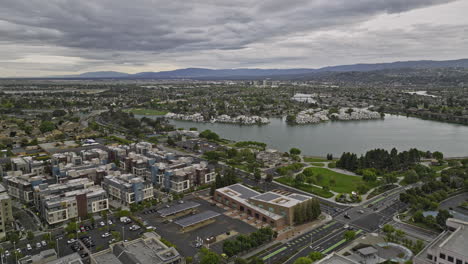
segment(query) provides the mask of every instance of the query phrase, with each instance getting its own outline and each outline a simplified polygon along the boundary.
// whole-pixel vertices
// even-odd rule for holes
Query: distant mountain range
[[[315,69],[310,68],[284,69],[252,69],[248,68],[234,69],[220,69],[190,68],[180,69],[171,71],[149,72],[144,72],[132,74],[110,71],[88,72],[77,75],[59,76],[50,77],[53,78],[82,79],[176,79],[220,79],[224,78],[229,79],[237,79],[244,78],[248,79],[257,78],[268,78],[276,76],[280,76],[283,78],[290,75],[293,76],[330,72],[364,72],[381,70],[402,69],[408,68],[413,69],[455,68],[468,68],[468,59],[460,59],[458,60],[434,61],[429,60],[411,61],[403,61],[389,63],[361,64],[332,66]]]

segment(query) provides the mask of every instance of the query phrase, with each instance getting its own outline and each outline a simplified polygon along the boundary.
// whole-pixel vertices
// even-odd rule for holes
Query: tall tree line
[[[356,171],[360,169],[373,168],[378,170],[391,172],[392,171],[406,170],[421,160],[421,157],[426,156],[427,152],[422,152],[414,148],[407,151],[398,152],[394,147],[390,152],[383,149],[375,149],[367,152],[359,157],[354,153],[347,152],[342,154],[341,158],[336,164],[337,167],[352,171]]]
[[[295,224],[301,224],[317,219],[321,212],[320,204],[319,200],[314,198],[300,204],[294,207],[293,215],[293,219]]]

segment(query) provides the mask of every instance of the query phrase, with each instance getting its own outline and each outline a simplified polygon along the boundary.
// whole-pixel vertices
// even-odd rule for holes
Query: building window
[[[432,258],[434,257],[430,254],[427,254],[427,258],[430,260],[434,259]]]
[[[449,262],[453,263],[454,262],[454,258],[452,256],[448,256],[447,259]]]
[[[439,258],[445,260],[445,254],[441,253],[440,252]]]
[[[456,264],[463,264],[463,261],[459,259],[457,259],[456,262]]]

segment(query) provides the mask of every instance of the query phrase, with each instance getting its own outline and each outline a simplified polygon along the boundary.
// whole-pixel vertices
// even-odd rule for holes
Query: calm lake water
[[[199,123],[187,121],[170,120],[173,125],[185,128],[196,127],[200,131],[208,129],[218,133],[221,137],[237,141],[252,140],[267,143],[269,147],[283,151],[287,151],[292,147],[296,147],[302,150],[303,154],[319,156],[324,156],[328,153],[332,153],[337,156],[344,152],[364,153],[368,150],[375,148],[384,148],[389,150],[394,147],[400,150],[406,150],[413,147],[421,150],[440,151],[447,157],[461,157],[468,156],[468,126],[425,120],[408,117],[392,115],[386,115],[385,119],[381,120],[357,121],[344,121],[328,122],[312,125],[287,125],[284,119],[272,118],[270,124],[259,126],[245,126],[231,124],[213,123]]]

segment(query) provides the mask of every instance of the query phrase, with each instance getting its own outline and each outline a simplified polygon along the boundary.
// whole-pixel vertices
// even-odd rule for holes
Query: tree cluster
[[[420,187],[412,188],[403,193],[400,194],[400,201],[407,203],[415,210],[435,210],[439,207],[439,202],[446,199],[451,188],[446,184],[440,181],[429,181]]]
[[[318,217],[321,213],[320,203],[318,199],[313,198],[294,207],[293,216],[294,223],[298,225],[317,219]]]
[[[376,149],[368,151],[365,154],[358,158],[357,154],[353,153],[343,153],[339,161],[336,162],[336,167],[352,171],[356,171],[359,169],[373,168],[380,171],[384,171],[388,172],[408,169],[413,165],[420,161],[422,155],[420,151],[414,148],[407,151],[399,152],[394,148],[389,152],[383,149]]]
[[[229,256],[233,256],[242,252],[244,252],[257,247],[274,239],[278,235],[271,228],[267,227],[265,228],[261,228],[256,231],[249,234],[248,235],[242,234],[238,236],[234,239],[225,241],[223,244],[223,252]]]
[[[219,141],[220,139],[219,135],[214,132],[210,130],[206,130],[202,131],[199,135],[199,137],[208,139],[209,140],[215,141]]]
[[[236,184],[238,180],[233,169],[228,169],[230,170],[226,170],[224,176],[221,176],[221,174],[217,173],[215,178],[215,182],[211,185],[210,191],[210,195],[213,196],[216,189],[217,189],[234,184]]]

